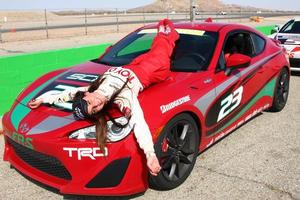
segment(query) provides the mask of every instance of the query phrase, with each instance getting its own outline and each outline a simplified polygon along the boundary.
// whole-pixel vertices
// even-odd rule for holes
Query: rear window
[[[213,54],[217,40],[218,34],[214,32],[208,32],[199,30],[183,29],[176,29],[180,35],[180,39],[176,43],[171,60],[171,70],[176,71],[196,71],[203,70],[207,69]],[[152,42],[156,34],[156,29],[146,29],[138,32],[135,32],[129,35],[122,40],[111,48],[109,52],[104,55],[100,60],[96,60],[95,62],[101,63],[113,66],[122,66],[130,63],[133,59],[142,54],[147,52],[151,47]]]

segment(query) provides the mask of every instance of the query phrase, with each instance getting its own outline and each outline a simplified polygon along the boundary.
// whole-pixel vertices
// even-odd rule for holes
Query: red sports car
[[[70,109],[71,103],[52,105],[44,105],[32,111],[28,106],[29,100],[46,93],[55,93],[69,88],[87,85],[111,66],[123,66],[139,55],[149,50],[152,40],[156,34],[156,24],[148,25],[133,32],[111,47],[98,59],[66,69],[51,72],[37,79],[18,96],[9,112],[4,115],[3,122],[5,141],[4,159],[20,172],[44,184],[57,189],[63,194],[71,194],[111,196],[128,195],[143,192],[150,186],[162,190],[172,189],[184,182],[193,168],[198,154],[264,110],[280,111],[285,105],[288,97],[290,70],[287,53],[276,41],[266,37],[252,28],[242,25],[204,22],[187,22],[174,24],[180,36],[173,53],[171,67],[172,74],[168,80],[150,87],[138,96],[147,122],[152,132],[156,152],[163,168],[157,177],[149,175],[145,162],[144,154],[139,148],[132,132],[132,127],[120,128],[110,121],[107,122],[110,142],[104,152],[100,152],[95,140],[95,126],[88,121],[75,121]],[[122,114],[112,106],[110,114],[122,122]]]

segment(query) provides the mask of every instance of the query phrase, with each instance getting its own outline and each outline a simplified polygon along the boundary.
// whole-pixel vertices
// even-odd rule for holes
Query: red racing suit
[[[146,88],[150,85],[164,80],[169,76],[170,72],[170,57],[173,51],[174,45],[175,47],[175,42],[179,37],[178,33],[174,29],[167,35],[163,33],[158,33],[154,39],[150,50],[146,53],[139,56],[133,60],[130,64],[123,66],[125,68],[132,70],[136,75],[140,81],[144,88]]]

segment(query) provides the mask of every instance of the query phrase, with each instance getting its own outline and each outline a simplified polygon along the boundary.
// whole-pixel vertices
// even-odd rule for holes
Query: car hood
[[[68,132],[84,127],[92,125],[92,123],[87,121],[76,121],[73,116],[71,110],[66,107],[60,107],[47,105],[43,105],[36,109],[30,109],[28,106],[28,102],[44,93],[61,91],[68,87],[79,87],[88,85],[92,81],[105,72],[109,66],[107,66],[91,62],[87,62],[70,68],[51,72],[41,77],[28,86],[17,98],[9,113],[7,114],[13,130],[27,135],[32,135],[52,133],[51,136],[55,137],[62,136]]]

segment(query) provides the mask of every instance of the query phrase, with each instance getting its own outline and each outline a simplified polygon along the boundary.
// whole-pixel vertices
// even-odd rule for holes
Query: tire
[[[285,106],[288,98],[289,90],[289,80],[290,78],[288,70],[285,68],[283,68],[280,72],[280,73],[277,79],[274,93],[273,102],[273,103],[269,110],[272,112],[278,112],[282,110]]]
[[[177,187],[184,182],[191,172],[194,166],[198,154],[199,140],[199,132],[198,127],[195,121],[189,114],[184,113],[176,116],[170,120],[164,128],[157,141],[155,145],[155,150],[158,158],[160,162],[162,168],[160,172],[157,176],[149,175],[149,184],[151,188],[158,190],[169,190]]]

